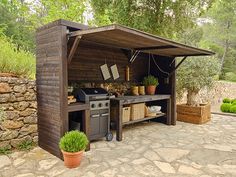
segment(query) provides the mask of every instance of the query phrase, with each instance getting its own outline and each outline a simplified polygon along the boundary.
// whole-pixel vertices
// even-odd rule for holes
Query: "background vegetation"
[[[81,0],[77,1],[73,0],[36,0],[0,0],[0,28],[3,33],[1,33],[1,40],[8,41],[7,45],[15,46],[3,49],[6,50],[12,49],[11,53],[16,52],[8,61],[15,60],[17,63],[12,64],[15,66],[20,66],[21,60],[14,59],[18,54],[25,59],[25,68],[34,67],[35,59],[34,60],[35,50],[34,34],[36,28],[47,23],[61,18],[87,24],[94,26],[104,25],[112,23],[118,23],[149,32],[155,34],[199,47],[212,50],[216,53],[216,57],[220,64],[220,79],[234,81],[236,81],[236,1],[228,0],[155,0],[122,0],[118,1],[110,0]],[[19,75],[32,76],[32,71],[26,73]],[[12,72],[16,70],[17,75],[19,67],[8,71]],[[0,72],[6,72],[1,64]],[[1,46],[0,53],[3,51]],[[24,57],[22,53],[25,53]]]

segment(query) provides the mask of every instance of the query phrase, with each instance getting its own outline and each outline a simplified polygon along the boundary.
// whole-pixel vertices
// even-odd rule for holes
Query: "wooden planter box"
[[[179,121],[191,123],[196,124],[202,124],[207,122],[210,121],[211,117],[211,107],[209,103],[207,104],[203,104],[199,106],[194,106],[196,107],[185,105],[186,104],[177,105],[177,120]]]

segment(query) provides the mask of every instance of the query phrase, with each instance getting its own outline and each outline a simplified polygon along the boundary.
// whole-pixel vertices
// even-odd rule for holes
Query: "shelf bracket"
[[[75,53],[77,48],[78,48],[78,45],[82,37],[83,36],[76,36],[75,40],[74,41],[71,49],[68,55],[68,64],[70,64],[73,57]]]
[[[174,69],[174,70],[170,72],[169,77],[171,77],[179,67],[182,63],[186,60],[187,56],[183,57],[182,59],[177,65]]]

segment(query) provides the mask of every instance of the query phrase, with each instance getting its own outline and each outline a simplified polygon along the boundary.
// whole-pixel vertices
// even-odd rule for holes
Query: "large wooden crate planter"
[[[207,122],[210,121],[211,117],[211,108],[209,103],[207,104],[202,104],[199,106],[190,106],[183,104],[177,105],[177,120],[179,121],[191,123],[196,124],[202,124]]]

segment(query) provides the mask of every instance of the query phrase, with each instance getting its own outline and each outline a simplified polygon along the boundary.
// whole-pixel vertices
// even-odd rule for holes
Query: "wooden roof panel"
[[[143,52],[147,53],[151,53],[159,55],[175,57],[176,56],[188,56],[213,55],[214,53],[210,51],[205,50],[189,46],[179,43],[166,39],[147,33],[134,29],[118,25],[108,25],[108,26],[93,28],[86,29],[73,32],[70,34],[70,38],[77,36],[82,36],[82,39],[94,42],[125,49],[137,50],[141,50]]]

